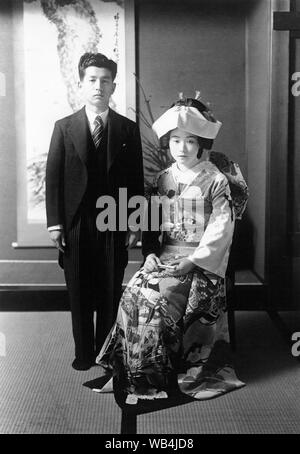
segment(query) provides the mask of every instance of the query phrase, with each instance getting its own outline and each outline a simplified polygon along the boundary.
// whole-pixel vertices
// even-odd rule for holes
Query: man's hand
[[[144,265],[144,270],[148,273],[159,270],[158,265],[162,264],[161,263],[160,259],[153,253],[150,253],[146,258]]]
[[[140,239],[140,231],[135,232],[129,229],[127,232],[125,243],[126,247],[130,248],[128,249],[135,247],[137,243]]]
[[[168,265],[174,266],[174,269],[170,270],[168,270],[168,273],[174,276],[184,275],[189,273],[196,266],[193,262],[186,258],[182,258],[182,259],[175,260]]]
[[[50,236],[50,238],[54,244],[57,249],[64,253],[65,247],[66,246],[64,233],[63,230],[53,230],[49,232]]]

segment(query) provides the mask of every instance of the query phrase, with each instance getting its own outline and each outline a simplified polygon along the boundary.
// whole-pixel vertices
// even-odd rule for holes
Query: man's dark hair
[[[100,53],[91,53],[87,52],[81,56],[78,66],[79,77],[82,82],[85,75],[85,69],[90,66],[95,66],[101,68],[107,68],[111,72],[112,80],[114,80],[116,76],[117,70],[117,65],[114,61],[109,59],[104,55]]]

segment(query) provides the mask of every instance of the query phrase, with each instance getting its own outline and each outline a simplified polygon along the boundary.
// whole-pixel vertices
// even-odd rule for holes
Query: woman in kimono
[[[209,151],[221,125],[214,117],[207,106],[197,99],[181,98],[152,125],[159,139],[167,139],[174,164],[157,175],[148,196],[148,206],[153,209],[154,203],[160,202],[159,230],[144,231],[142,245],[145,260],[143,266],[132,278],[123,292],[116,321],[96,361],[107,370],[116,374],[128,393],[126,403],[136,404],[139,399],[151,399],[167,397],[178,385],[181,391],[197,399],[208,399],[245,385],[235,375],[230,351],[226,305],[225,277],[236,217],[241,217],[247,198],[247,187],[237,166],[230,172],[230,163],[223,155]],[[232,201],[229,174],[237,192],[235,205]],[[221,157],[225,171],[221,172],[212,161],[219,162]]]

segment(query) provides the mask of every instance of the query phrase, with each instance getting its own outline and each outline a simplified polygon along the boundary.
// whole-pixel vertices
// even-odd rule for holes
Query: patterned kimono
[[[127,403],[136,403],[138,399],[149,399],[165,397],[176,387],[182,392],[198,399],[208,399],[245,385],[236,376],[233,367],[229,342],[226,302],[225,276],[236,217],[240,218],[245,208],[248,191],[238,167],[223,155],[211,152],[209,159],[201,159],[197,165],[184,172],[179,170],[176,163],[158,174],[149,194],[149,207],[152,195],[160,202],[160,231],[149,231],[143,233],[143,252],[145,257],[150,253],[155,253],[166,266],[174,260],[186,257],[196,265],[188,274],[174,277],[167,269],[146,273],[143,267],[134,275],[123,292],[116,321],[96,361],[105,368],[118,376],[128,394]],[[223,163],[222,173],[213,162],[212,158],[217,159]],[[235,200],[231,198],[232,186],[236,192]]]

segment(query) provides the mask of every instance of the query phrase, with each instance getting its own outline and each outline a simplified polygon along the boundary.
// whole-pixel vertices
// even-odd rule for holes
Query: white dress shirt
[[[107,123],[107,119],[109,111],[109,109],[108,109],[103,112],[99,113],[94,113],[96,112],[89,110],[86,106],[85,108],[86,114],[91,133],[92,134],[96,126],[95,120],[96,116],[100,116],[103,122],[104,126],[105,127]]]

